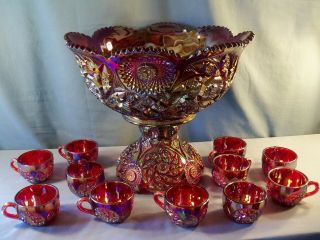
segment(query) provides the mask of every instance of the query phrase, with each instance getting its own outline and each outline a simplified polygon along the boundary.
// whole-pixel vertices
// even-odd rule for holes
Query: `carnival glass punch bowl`
[[[80,33],[70,32],[65,35],[66,44],[74,54],[82,75],[89,90],[105,105],[122,114],[125,119],[134,124],[139,125],[142,135],[139,140],[127,147],[120,156],[117,168],[117,174],[120,179],[128,183],[138,191],[153,191],[164,190],[173,185],[186,184],[198,184],[203,170],[202,158],[191,145],[179,139],[178,132],[180,125],[193,119],[198,112],[220,99],[229,88],[232,82],[242,50],[253,39],[254,35],[251,31],[244,32],[234,36],[226,27],[210,26],[194,28],[174,23],[158,23],[136,30],[131,28],[118,26],[99,29],[90,37]]]

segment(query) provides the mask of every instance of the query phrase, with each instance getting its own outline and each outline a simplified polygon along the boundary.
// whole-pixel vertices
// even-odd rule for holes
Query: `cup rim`
[[[262,154],[264,156],[268,159],[272,160],[274,162],[278,162],[291,163],[297,161],[298,157],[297,153],[291,149],[285,147],[279,146],[270,146],[265,148],[264,147]],[[274,160],[265,154],[266,151],[270,149],[273,149],[271,148],[275,148],[288,150],[294,154],[295,156],[295,158],[289,161],[284,161],[280,159],[281,160]]]
[[[57,187],[51,184],[32,184],[30,185],[29,185],[19,190],[15,195],[14,200],[16,204],[22,207],[28,207],[24,205],[18,203],[16,197],[17,199],[18,194],[25,189],[30,187],[31,186],[37,185],[37,186],[41,185],[42,186],[47,186],[51,187],[55,190],[55,194],[53,198],[42,204],[41,205],[33,206],[31,206],[35,208],[46,205],[51,202],[58,198],[59,194],[59,191]]]
[[[216,145],[215,147],[215,141],[223,138],[231,138],[239,140],[245,145],[240,148],[236,148],[238,150],[242,150],[246,148],[247,144],[245,140],[239,137],[233,136],[223,135],[225,136],[220,136],[214,139],[213,142],[213,146],[215,150]],[[233,149],[234,149],[234,148],[230,148]]]
[[[101,183],[100,183],[93,188],[90,193],[89,197],[90,201],[92,201],[99,204],[104,205],[117,205],[122,204],[131,200],[134,196],[134,191],[132,187],[128,184],[124,182],[116,180],[117,181],[105,181]],[[128,186],[131,190],[131,194],[125,201],[120,203],[118,202],[114,202],[104,203],[97,201],[96,200],[92,198],[92,192],[101,185],[107,183],[113,183],[120,184],[118,183]]]
[[[309,181],[308,177],[305,174],[298,170],[291,168],[281,166],[279,167],[274,168],[269,171],[267,176],[270,181],[275,185],[282,187],[297,189],[299,189],[307,185],[308,185]],[[293,171],[297,172],[305,177],[306,181],[306,183],[302,185],[298,186],[288,186],[280,184],[274,181],[273,180],[270,176],[271,173],[276,170],[280,170],[278,169],[284,169]]]
[[[18,164],[24,166],[39,166],[44,164],[52,160],[53,160],[53,153],[50,151],[46,149],[32,149],[34,150],[30,150],[23,153],[16,158],[15,158]],[[43,162],[41,163],[29,164],[23,163],[20,161],[20,157],[21,157],[25,154],[26,154],[32,152],[46,152],[50,154],[50,157]]]
[[[209,194],[207,190],[204,187],[196,185],[192,186],[188,185],[180,185],[176,186],[173,186],[168,189],[165,193],[165,201],[171,205],[175,207],[182,208],[195,208],[200,207],[204,205],[209,202]],[[182,186],[187,187],[195,187],[204,190],[206,194],[207,195],[206,200],[199,204],[194,206],[186,205],[179,205],[175,204],[168,199],[167,195],[169,191],[170,190],[174,188],[184,187]]]
[[[88,152],[94,150],[96,148],[98,148],[98,144],[97,141],[96,141],[92,139],[82,138],[84,139],[75,139],[71,141],[64,145],[64,148],[67,152],[76,154],[79,153],[84,153],[84,151],[71,151],[67,149],[68,145],[69,145],[75,142],[80,141],[85,141],[92,142],[96,145],[94,147],[89,150],[88,151]]]
[[[239,172],[246,171],[250,168],[251,164],[250,162],[251,160],[245,157],[235,154],[221,154],[215,157],[214,158],[212,162],[214,167],[216,167],[221,170],[225,172]],[[227,170],[220,167],[216,165],[216,159],[220,158],[219,157],[225,156],[228,155],[239,157],[243,159],[245,159],[249,162],[247,167],[243,169],[235,170]],[[214,169],[213,170],[214,172]]]
[[[245,181],[241,180],[237,181],[234,181],[227,184],[223,189],[223,193],[225,197],[231,201],[244,205],[252,205],[262,203],[266,201],[267,197],[267,191],[262,187],[252,182]],[[247,203],[239,201],[237,201],[233,199],[232,199],[227,195],[225,191],[226,191],[227,187],[230,185],[234,184],[237,183],[244,183],[253,185],[261,189],[264,193],[264,198],[262,200],[252,203]]]
[[[101,164],[100,164],[96,162],[87,161],[78,163],[73,162],[70,164],[68,166],[66,170],[66,176],[71,179],[93,179],[97,178],[103,174],[104,174],[104,170]],[[87,177],[80,177],[82,178],[71,176],[69,173],[69,167],[70,169],[72,165],[76,165],[77,164],[85,164],[96,165],[100,167],[101,172],[98,174],[93,176]]]

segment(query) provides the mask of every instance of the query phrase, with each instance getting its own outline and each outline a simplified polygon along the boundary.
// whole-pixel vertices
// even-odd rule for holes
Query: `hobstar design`
[[[206,214],[207,213],[208,203],[204,204],[206,205],[200,207],[187,209],[189,208],[187,208],[175,207],[169,204],[166,204],[165,209],[170,217],[173,223],[174,223],[180,226],[187,227],[194,227],[198,225],[202,220]]]
[[[119,215],[114,211],[110,210],[106,208],[99,208],[95,209],[95,215],[102,220],[106,222],[113,223],[117,223],[121,220]]]
[[[196,113],[220,99],[231,85],[238,63],[240,55],[245,46],[253,39],[254,34],[250,31],[241,33],[235,36],[225,27],[209,26],[197,28],[192,28],[173,23],[157,23],[142,29],[136,30],[125,27],[109,27],[98,30],[90,37],[83,34],[71,32],[65,35],[66,44],[74,53],[82,75],[89,90],[105,105],[122,114],[127,121],[140,126],[142,137],[136,142],[128,146],[120,156],[117,172],[120,179],[130,184],[137,190],[144,190],[151,191],[164,190],[173,185],[186,183],[197,184],[202,173],[203,165],[200,156],[192,146],[180,140],[177,133],[180,125],[193,119]]]
[[[255,221],[259,217],[260,213],[260,211],[259,210],[251,209],[240,209],[236,211],[235,211],[232,216],[235,221],[239,223],[251,223]]]
[[[197,226],[199,222],[197,217],[191,213],[186,213],[187,210],[175,208],[173,208],[170,206],[166,206],[166,210],[172,221],[174,223],[181,226]]]
[[[79,196],[80,197],[89,196],[89,195],[91,191],[97,184],[96,182],[87,182],[82,184],[75,181],[70,181],[69,183],[68,181],[68,186],[72,193]]]
[[[21,220],[31,225],[36,226],[40,226],[45,224],[45,218],[40,215],[40,214],[33,212],[23,211],[25,212],[21,212],[20,217]]]
[[[48,179],[51,174],[52,176],[53,169],[53,165],[46,165],[48,166],[44,169],[36,169],[35,171],[31,170],[31,171],[25,168],[23,169],[21,168],[20,174],[27,180],[32,183],[38,183],[43,182]]]

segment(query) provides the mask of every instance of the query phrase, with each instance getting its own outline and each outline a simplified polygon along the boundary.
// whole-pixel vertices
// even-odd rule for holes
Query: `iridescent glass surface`
[[[253,39],[254,34],[250,31],[244,32],[234,36],[227,28],[215,26],[208,26],[193,28],[173,23],[158,23],[138,30],[120,26],[103,28],[98,30],[90,37],[80,33],[70,32],[65,35],[66,44],[74,53],[82,75],[88,88],[102,103],[123,115],[126,120],[134,124],[139,125],[142,135],[140,139],[126,148],[120,156],[117,173],[120,179],[128,183],[137,190],[144,191],[151,191],[164,190],[173,185],[186,184],[197,184],[203,171],[203,164],[200,156],[194,148],[186,142],[179,139],[178,132],[180,125],[193,119],[198,112],[220,99],[230,86],[237,68],[240,55],[245,46]]]

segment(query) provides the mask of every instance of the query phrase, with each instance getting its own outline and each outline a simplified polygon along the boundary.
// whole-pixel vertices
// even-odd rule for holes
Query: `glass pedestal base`
[[[117,169],[117,176],[123,181],[128,183],[138,192],[147,192],[164,191],[170,187],[175,185],[188,184],[197,184],[200,180],[204,168],[201,157],[193,147],[186,142],[179,139],[178,132],[180,126],[176,124],[152,126],[146,125],[140,125],[142,123],[137,123],[140,127],[142,134],[139,140],[129,146],[121,153]]]

